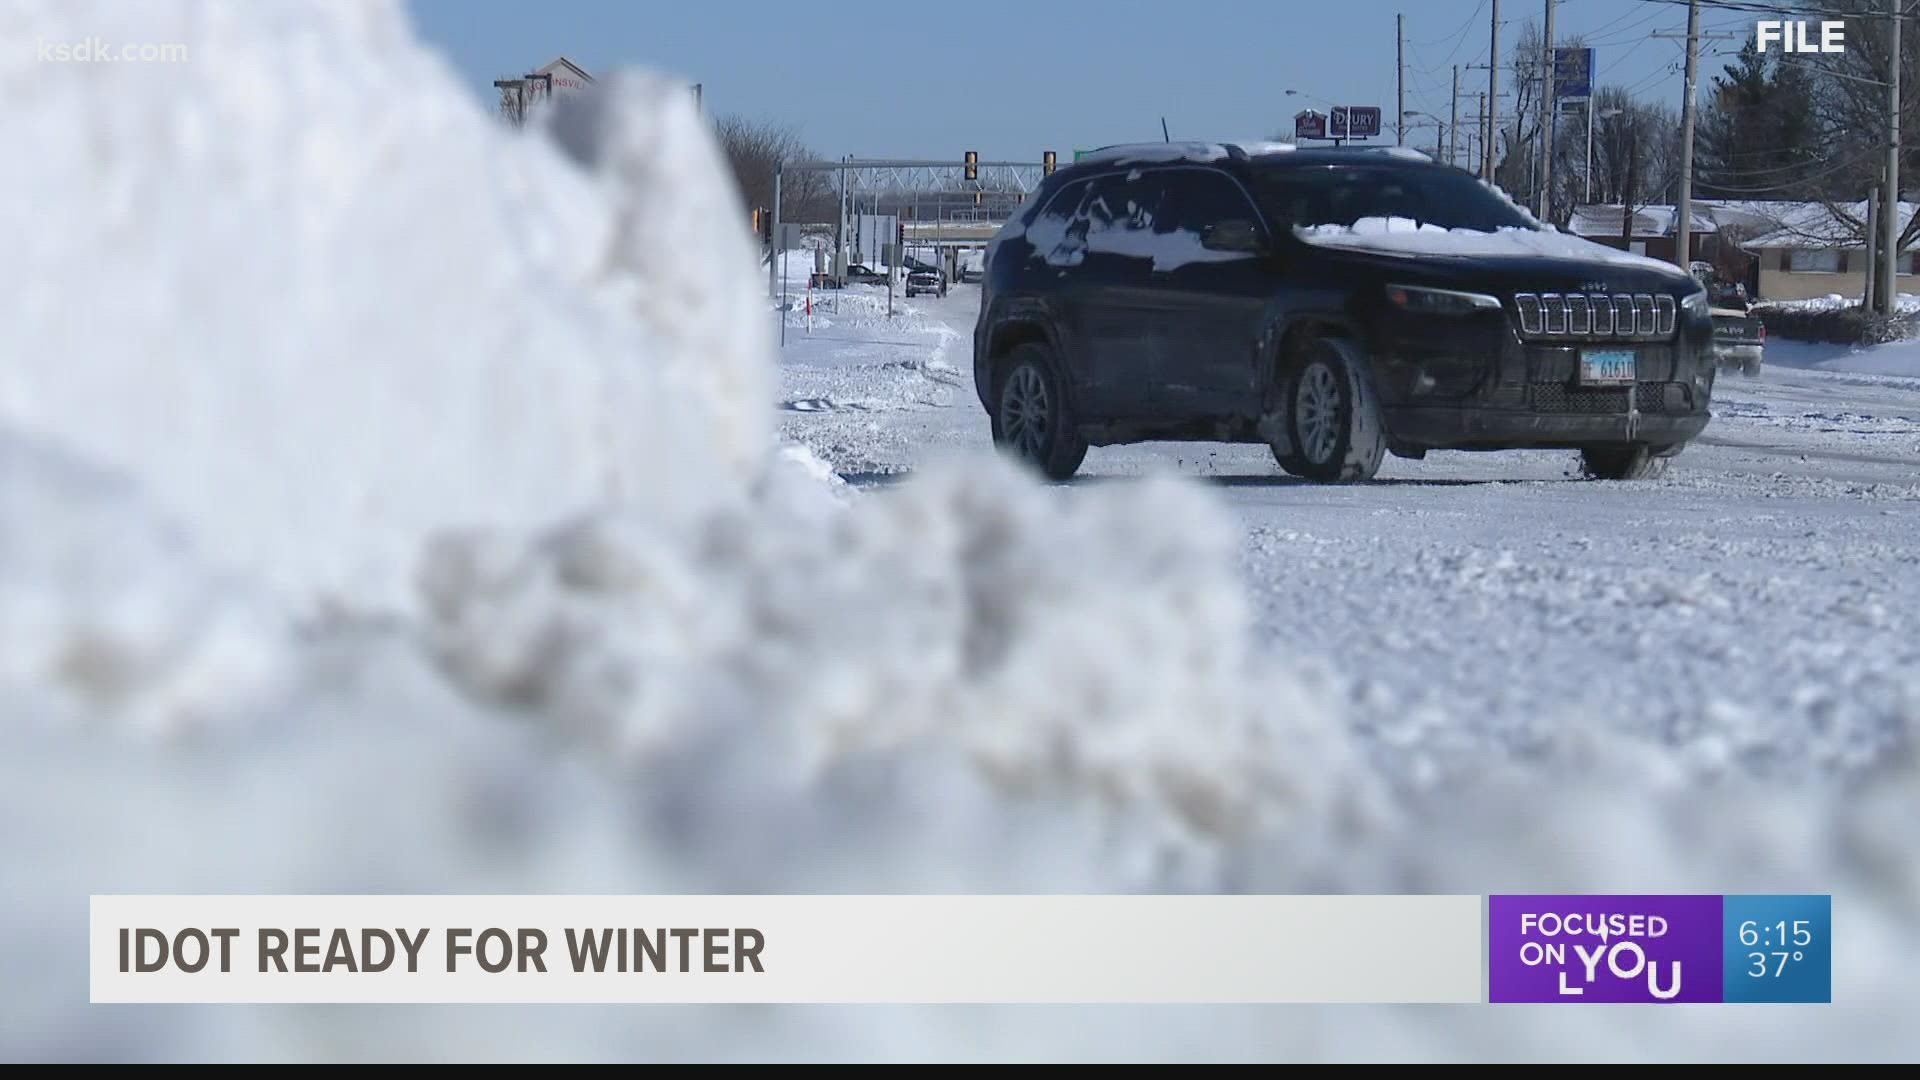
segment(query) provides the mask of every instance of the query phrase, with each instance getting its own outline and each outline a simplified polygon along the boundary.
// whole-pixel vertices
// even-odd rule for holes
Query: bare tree
[[[723,115],[714,119],[715,130],[746,208],[772,208],[775,169],[818,157],[804,143],[796,128],[770,121],[747,119],[737,115]],[[831,174],[813,171],[785,171],[781,178],[781,220],[796,223],[828,221],[834,216],[836,201]]]
[[[1596,116],[1593,145],[1593,201],[1600,203],[1621,203],[1635,205],[1664,202],[1677,181],[1678,124],[1670,108],[1632,100],[1623,89],[1618,86],[1599,88],[1593,102]],[[1585,157],[1584,137],[1578,150]]]
[[[1882,0],[1831,0],[1832,8],[1859,13],[1845,20],[1845,52],[1802,54],[1779,62],[1804,68],[1811,74],[1813,110],[1824,144],[1816,167],[1809,165],[1810,178],[1844,236],[1843,246],[1866,245],[1866,221],[1845,204],[1859,202],[1870,188],[1883,182],[1887,121],[1886,86],[1896,63],[1902,65],[1901,126],[1904,133],[1920,130],[1920,48],[1920,33],[1903,33],[1900,58],[1892,55],[1890,27]],[[1902,248],[1920,241],[1920,214],[1915,214],[1898,239]],[[1903,176],[1920,164],[1920,140],[1902,140],[1912,144],[1901,161]]]

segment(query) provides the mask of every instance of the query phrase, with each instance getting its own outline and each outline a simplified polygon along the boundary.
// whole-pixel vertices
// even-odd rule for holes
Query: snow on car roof
[[[1114,145],[1098,149],[1079,158],[1075,164],[1100,163],[1117,163],[1122,164],[1191,161],[1208,162],[1239,156],[1254,157],[1291,152],[1296,149],[1295,144],[1270,140],[1237,140],[1228,142],[1189,141]]]
[[[1100,163],[1146,163],[1196,160],[1209,161],[1226,158],[1230,154],[1225,144],[1198,142],[1163,142],[1159,143],[1124,144],[1100,148],[1082,157],[1075,164]]]

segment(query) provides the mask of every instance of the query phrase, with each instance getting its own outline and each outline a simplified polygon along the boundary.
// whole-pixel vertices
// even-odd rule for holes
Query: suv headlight
[[[1414,314],[1464,315],[1486,310],[1500,310],[1501,304],[1497,298],[1489,295],[1419,286],[1391,284],[1386,287],[1387,298],[1397,308]]]
[[[1688,316],[1704,318],[1710,316],[1710,304],[1708,294],[1704,289],[1683,297],[1681,304],[1683,312]]]

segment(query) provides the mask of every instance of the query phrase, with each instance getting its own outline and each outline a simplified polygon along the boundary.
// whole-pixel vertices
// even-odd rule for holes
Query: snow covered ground
[[[1766,345],[1765,363],[1784,367],[1813,369],[1830,372],[1920,378],[1920,340],[1901,341],[1869,346],[1851,346],[1806,342],[1775,338]]]
[[[1324,1058],[1913,1058],[1920,878],[1915,512],[1915,381],[1781,370],[1724,386],[1722,418],[1659,484],[1573,482],[1566,454],[1390,460],[1382,483],[1330,490],[1284,480],[1259,448],[1168,446],[1095,451],[1083,483],[1041,486],[989,454],[966,363],[975,289],[885,307],[884,293],[851,289],[775,357],[757,272],[714,149],[679,79],[614,78],[521,134],[500,129],[385,3],[123,4],[44,0],[0,8],[8,40],[181,40],[218,64],[49,66],[0,55],[0,139],[36,148],[35,167],[0,173],[0,228],[35,272],[0,298],[11,345],[0,378],[0,1057],[33,1059]],[[104,892],[1459,892],[1826,891],[1836,895],[1835,1006],[1752,1009],[133,1008],[86,1005],[85,896]]]
[[[1911,632],[1920,603],[1920,379],[1844,376],[1771,367],[1756,380],[1727,375],[1716,387],[1716,421],[1661,482],[1606,484],[1581,481],[1571,452],[1437,453],[1420,462],[1389,458],[1376,485],[1322,488],[1280,474],[1264,447],[1166,443],[1093,450],[1070,491],[1161,472],[1204,479],[1234,512],[1259,638],[1274,660],[1319,657],[1344,678],[1343,696],[1370,752],[1407,784],[1472,773],[1491,757],[1524,756],[1573,729],[1646,737],[1702,764],[1781,776],[1866,767],[1905,743],[1920,695],[1920,638]],[[896,330],[863,328],[857,341],[828,333],[789,341],[780,366],[783,398],[833,404],[783,417],[782,435],[809,447],[857,485],[870,485],[989,439],[972,383],[969,345],[979,289],[961,285],[946,300],[917,299]]]

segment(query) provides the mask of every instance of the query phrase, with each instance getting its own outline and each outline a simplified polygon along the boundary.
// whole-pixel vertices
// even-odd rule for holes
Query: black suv
[[[974,348],[975,381],[996,440],[1056,479],[1075,473],[1089,446],[1162,439],[1265,442],[1286,472],[1327,483],[1371,478],[1387,451],[1417,459],[1430,449],[1578,448],[1590,476],[1649,478],[1705,427],[1716,369],[1706,292],[1686,271],[1551,231],[1470,174],[1404,150],[1149,144],[1103,150],[1048,178],[990,245]]]

